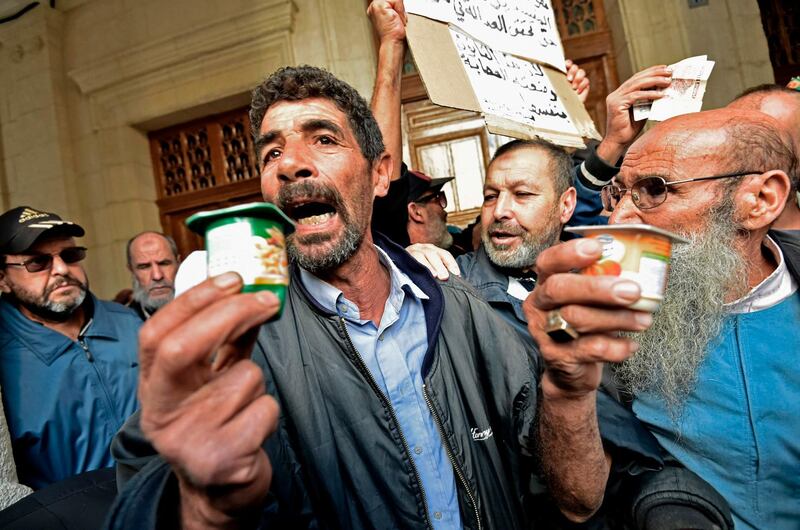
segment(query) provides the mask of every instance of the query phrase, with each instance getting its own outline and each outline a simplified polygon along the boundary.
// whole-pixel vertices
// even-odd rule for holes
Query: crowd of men
[[[287,240],[291,280],[280,319],[278,299],[269,292],[241,293],[242,279],[232,272],[205,279],[204,259],[181,260],[174,239],[157,232],[139,232],[125,246],[131,285],[114,303],[101,300],[89,290],[81,225],[24,204],[0,214],[0,386],[5,417],[0,423],[0,501],[7,505],[88,472],[116,466],[117,500],[101,512],[107,529],[150,528],[700,528],[791,529],[800,526],[800,410],[800,377],[795,358],[800,348],[800,163],[800,92],[775,85],[755,86],[721,109],[679,116],[643,130],[630,111],[635,101],[658,99],[670,80],[670,69],[656,65],[632,76],[608,96],[604,140],[572,153],[543,140],[514,140],[498,148],[487,167],[480,218],[460,235],[447,230],[445,179],[428,176],[402,164],[400,86],[406,19],[402,0],[374,0],[367,11],[379,38],[377,77],[371,105],[345,82],[314,66],[283,67],[254,89],[250,116],[264,199],[279,206],[297,225]],[[688,239],[674,249],[664,302],[655,314],[629,309],[642,293],[637,284],[619,277],[574,274],[599,259],[603,248],[592,239],[562,240],[565,225],[645,223]],[[590,89],[584,71],[569,63],[568,78],[581,99]],[[548,332],[554,319],[572,334],[569,341]],[[179,271],[188,290],[176,298]]]

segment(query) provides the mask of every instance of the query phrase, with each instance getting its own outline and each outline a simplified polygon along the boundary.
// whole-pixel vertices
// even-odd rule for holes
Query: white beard
[[[717,339],[722,329],[726,313],[724,306],[726,298],[733,293],[743,295],[747,288],[747,262],[734,247],[738,229],[733,219],[733,207],[727,199],[710,213],[708,226],[703,233],[683,234],[691,243],[674,246],[665,297],[651,327],[642,333],[625,333],[639,343],[639,349],[633,356],[617,367],[616,376],[623,388],[634,396],[645,391],[654,393],[665,400],[668,409],[673,417],[679,416],[682,405],[696,383],[697,372],[713,341]]]

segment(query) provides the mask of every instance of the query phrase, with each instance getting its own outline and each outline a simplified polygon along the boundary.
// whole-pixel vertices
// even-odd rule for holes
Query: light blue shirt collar
[[[359,311],[357,306],[345,298],[342,291],[300,267],[300,279],[303,285],[314,300],[324,308],[332,313],[340,315],[352,320],[359,320]],[[403,295],[401,290],[405,290],[420,300],[430,299],[406,274],[399,270],[385,252],[375,245],[381,264],[389,270],[391,284],[389,301],[398,313],[402,304]]]

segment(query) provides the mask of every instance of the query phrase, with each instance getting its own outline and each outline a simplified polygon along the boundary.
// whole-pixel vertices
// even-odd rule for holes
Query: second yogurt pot
[[[294,230],[294,224],[283,212],[271,203],[250,203],[212,211],[196,213],[187,219],[186,224],[193,231],[204,236],[207,253],[208,276],[214,276],[230,271],[237,272],[244,281],[243,292],[269,290],[275,293],[280,302],[282,311],[289,279],[288,260],[284,238]]]
[[[641,287],[641,298],[629,307],[636,310],[655,312],[661,304],[666,286],[668,276],[672,245],[676,243],[689,243],[686,239],[665,230],[644,224],[566,227],[566,231],[598,240],[603,246],[602,256],[597,262],[582,270],[581,274],[619,276],[636,282]]]

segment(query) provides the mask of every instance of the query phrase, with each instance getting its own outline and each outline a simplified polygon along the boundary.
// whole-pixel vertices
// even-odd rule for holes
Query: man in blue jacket
[[[138,374],[137,335],[141,322],[132,311],[117,304],[101,301],[89,292],[88,280],[81,263],[86,256],[86,248],[77,245],[74,238],[84,236],[84,228],[62,219],[57,215],[21,205],[0,215],[0,320],[0,383],[20,481],[36,489],[80,473],[113,465],[109,447],[114,434],[137,407],[136,388]]]

